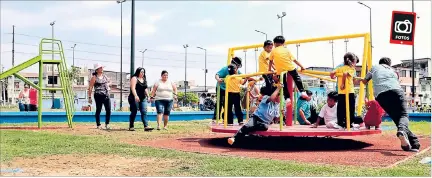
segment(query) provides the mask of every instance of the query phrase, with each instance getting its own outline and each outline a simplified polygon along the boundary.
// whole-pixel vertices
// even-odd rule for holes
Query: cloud
[[[114,1],[83,1],[81,2],[84,7],[92,9],[101,9],[116,5],[116,2]]]
[[[56,28],[58,29],[70,31],[77,30],[87,30],[95,29],[104,33],[109,36],[120,36],[120,17],[111,13],[108,13],[107,9],[116,5],[115,1],[85,1],[81,2],[62,2],[46,7],[40,11],[28,12],[19,10],[2,8],[1,13],[1,26],[10,26],[14,25],[26,28],[47,26],[51,21],[56,20]],[[156,23],[166,17],[170,12],[168,11],[151,13],[139,10],[137,9],[135,19],[136,19],[135,32],[137,36],[145,36],[153,34],[157,32]],[[125,8],[123,15],[123,35],[130,35],[130,22],[130,15]]]
[[[190,26],[197,26],[205,28],[207,28],[215,26],[216,23],[215,22],[213,19],[205,19],[203,20],[202,20],[194,22],[190,22],[189,25]]]

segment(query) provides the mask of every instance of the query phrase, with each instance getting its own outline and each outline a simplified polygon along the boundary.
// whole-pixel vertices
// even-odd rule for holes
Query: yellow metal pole
[[[369,54],[368,56],[369,50],[370,45],[369,44],[369,38],[367,34],[364,38],[364,48],[362,65],[361,74],[361,78],[364,78],[366,75],[367,66]],[[357,111],[358,115],[361,115],[362,109],[363,104],[365,96],[365,84],[362,82],[360,82],[359,93],[359,98],[357,107]]]
[[[280,115],[279,119],[280,125],[279,124],[280,128],[280,131],[284,130],[283,129],[283,121],[284,115],[283,110],[285,106],[283,105],[284,97],[283,88],[281,88],[279,93],[280,101],[279,100],[280,104],[280,112],[279,116]],[[279,82],[282,86],[284,86],[284,82],[287,80],[282,76],[286,76],[285,75],[286,72],[282,72],[280,76],[281,76]]]
[[[215,117],[216,121],[216,124],[219,125],[220,117],[220,110],[221,112],[220,107],[221,107],[220,104],[220,84],[218,84],[217,87],[217,94],[216,109],[215,107],[216,111],[216,117],[215,115],[216,119]]]
[[[246,101],[246,121],[247,119],[246,123],[247,122],[249,118],[250,105],[249,101],[250,102],[249,98],[250,96],[250,92],[249,94],[250,88],[248,84],[247,86]]]
[[[228,108],[228,99],[229,99],[228,95],[229,91],[227,90],[230,88],[226,87],[225,92],[224,110],[224,128],[227,128],[227,124],[228,112],[232,112],[233,111],[229,111]],[[233,76],[228,76],[229,77],[226,77],[225,82],[227,85],[227,83],[232,77]]]
[[[336,82],[336,80],[334,79],[327,78],[317,75],[306,73],[301,73],[299,74],[304,75],[316,78],[323,80],[324,80],[332,82]]]
[[[342,39],[358,38],[366,36],[365,35],[365,33],[361,33],[357,34],[353,34],[334,36],[321,37],[305,39],[295,40],[290,40],[285,42],[284,45],[295,44],[306,43],[322,41],[326,41]],[[262,44],[252,44],[254,45],[239,46],[230,48],[234,51],[239,50],[243,50],[257,48],[261,48],[262,46]]]
[[[369,80],[371,81],[368,84],[368,92],[369,94],[368,99],[370,100],[374,100],[373,84],[373,80]],[[368,66],[368,71],[370,71],[372,67],[372,55],[371,51],[372,51],[371,45],[368,45],[368,57],[369,55],[368,60],[367,68]]]

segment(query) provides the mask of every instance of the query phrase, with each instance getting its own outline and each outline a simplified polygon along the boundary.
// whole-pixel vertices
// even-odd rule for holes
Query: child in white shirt
[[[327,104],[325,104],[322,108],[320,112],[317,120],[316,123],[313,124],[313,128],[317,128],[319,124],[321,119],[324,119],[326,127],[329,128],[339,129],[341,128],[337,123],[337,103],[338,93],[334,91],[331,91],[327,96]]]

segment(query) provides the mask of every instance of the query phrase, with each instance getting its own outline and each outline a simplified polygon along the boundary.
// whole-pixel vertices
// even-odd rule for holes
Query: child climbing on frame
[[[228,142],[231,146],[236,140],[252,132],[259,131],[267,131],[269,126],[275,117],[279,117],[279,104],[280,100],[278,96],[279,92],[283,85],[278,84],[276,89],[270,96],[266,94],[266,88],[264,87],[260,88],[261,95],[260,100],[261,100],[256,111],[252,115],[246,124],[240,128],[236,134],[232,138],[228,138]]]
[[[271,40],[267,40],[264,42],[263,49],[264,49],[259,56],[259,72],[267,72],[272,71],[273,68],[274,70],[274,66],[271,65],[270,60],[270,55],[272,51],[273,47],[273,43]],[[275,87],[273,86],[274,82],[272,76],[272,74],[265,74],[261,76],[264,78],[265,82],[265,89],[268,94],[270,94],[274,91]]]
[[[272,65],[276,70],[276,76],[278,77],[273,79],[278,82],[281,80],[285,80],[283,88],[283,92],[285,101],[285,105],[288,106],[291,104],[290,96],[289,94],[286,79],[287,81],[288,73],[292,77],[298,89],[301,93],[301,98],[307,98],[307,95],[305,91],[300,77],[294,64],[294,63],[298,65],[301,69],[301,70],[305,70],[303,66],[297,61],[288,49],[284,48],[285,38],[282,36],[276,36],[273,41],[275,46],[273,50],[270,55],[270,60]],[[281,76],[281,73],[287,71],[289,71],[283,76]]]

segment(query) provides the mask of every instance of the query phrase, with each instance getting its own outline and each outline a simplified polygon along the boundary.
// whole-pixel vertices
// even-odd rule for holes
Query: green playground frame
[[[39,44],[39,55],[28,60],[0,74],[0,80],[13,75],[38,90],[38,128],[42,128],[42,93],[44,90],[55,91],[62,91],[65,105],[67,121],[69,128],[72,128],[73,124],[73,116],[75,109],[73,106],[73,96],[74,96],[70,80],[68,76],[68,70],[65,59],[64,55],[62,42],[59,40],[46,38],[42,38]],[[57,65],[58,69],[61,87],[59,88],[47,88],[43,86],[43,64],[50,64]],[[23,70],[37,63],[39,64],[39,80],[38,85],[35,84],[18,73],[18,72]],[[48,59],[43,59],[43,56],[49,54],[57,54],[60,56],[60,60]],[[57,50],[51,49],[44,49],[43,46],[45,44],[51,44],[57,48]]]

